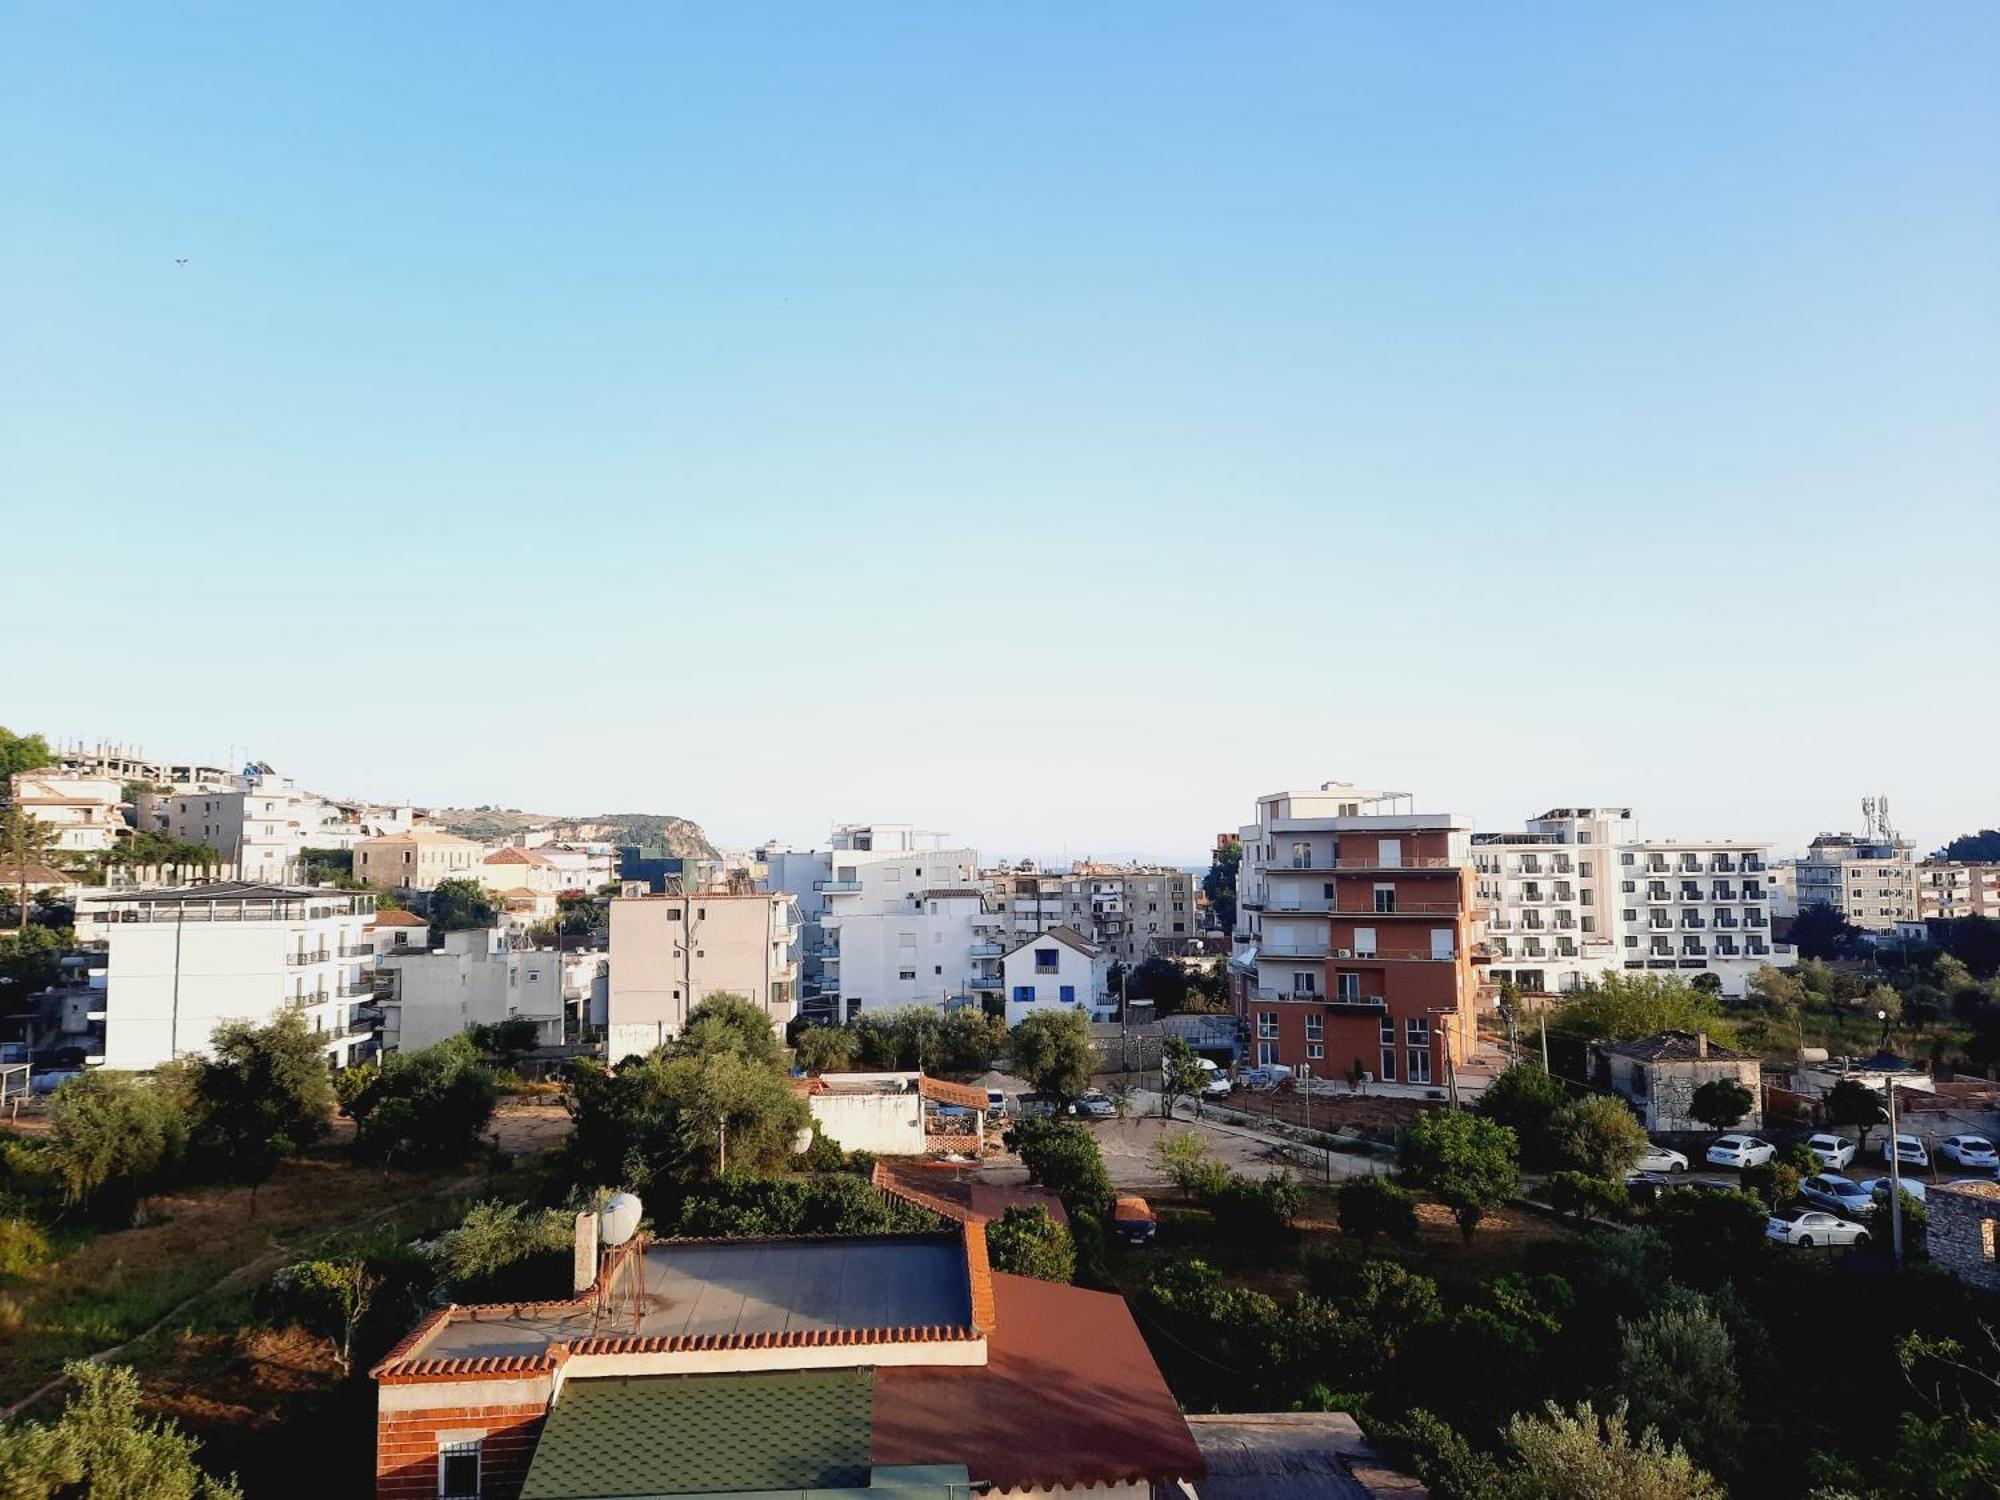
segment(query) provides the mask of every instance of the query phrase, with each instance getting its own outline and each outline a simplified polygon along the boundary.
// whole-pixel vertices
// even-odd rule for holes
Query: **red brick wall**
[[[547,1413],[545,1404],[450,1406],[414,1411],[383,1411],[378,1414],[377,1445],[377,1500],[436,1500],[438,1489],[438,1432],[485,1431],[482,1449],[482,1500],[517,1500]],[[451,1386],[438,1385],[440,1400],[452,1399]]]

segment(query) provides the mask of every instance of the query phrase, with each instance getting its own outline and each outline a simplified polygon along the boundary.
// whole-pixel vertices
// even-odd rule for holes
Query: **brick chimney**
[[[1697,1045],[1697,1058],[1703,1060],[1708,1057],[1709,1041],[1706,1031],[1697,1033],[1696,1039]]]

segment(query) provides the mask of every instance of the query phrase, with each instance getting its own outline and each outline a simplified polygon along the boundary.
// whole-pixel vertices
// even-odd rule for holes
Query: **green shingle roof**
[[[757,1374],[572,1379],[564,1384],[536,1448],[521,1500],[596,1500],[600,1497],[687,1495],[863,1486],[869,1481],[873,1372],[858,1369]]]

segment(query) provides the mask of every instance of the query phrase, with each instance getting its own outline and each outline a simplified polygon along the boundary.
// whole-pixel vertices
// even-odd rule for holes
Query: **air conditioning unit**
[[[1350,959],[1353,955],[1350,949],[1335,949],[1335,957],[1339,959]]]
[[[1386,1002],[1385,997],[1378,995],[1366,996],[1366,1001],[1369,1005],[1386,1008]]]

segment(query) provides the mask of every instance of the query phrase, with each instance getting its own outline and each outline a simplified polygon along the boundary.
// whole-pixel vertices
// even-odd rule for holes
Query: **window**
[[[917,976],[917,970],[913,967],[899,968],[898,980],[909,981],[914,981]]]
[[[1405,1033],[1408,1044],[1413,1047],[1422,1046],[1428,1048],[1430,1041],[1430,1024],[1428,1018],[1414,1017],[1405,1020]]]
[[[1076,999],[1076,988],[1072,985],[1060,985],[1059,990],[1059,999],[1065,1003],[1074,1003]]]
[[[1376,929],[1369,927],[1355,927],[1354,932],[1354,952],[1357,957],[1372,958],[1376,956]]]
[[[1578,873],[1581,879],[1590,879],[1593,875],[1593,863],[1588,860],[1580,860],[1578,864]]]
[[[1258,1012],[1257,1018],[1259,1040],[1277,1040],[1279,1033],[1279,1014],[1275,1012]]]
[[[1313,863],[1310,841],[1301,840],[1292,842],[1292,868],[1304,869],[1311,868]]]
[[[1335,897],[1335,887],[1333,882],[1325,882],[1323,885],[1323,899],[1332,902]]]
[[[1055,949],[1038,949],[1034,951],[1035,970],[1038,974],[1059,972],[1059,951]]]
[[[1394,1048],[1385,1046],[1380,1051],[1378,1078],[1384,1081],[1393,1082],[1396,1078],[1396,1053]]]
[[[1343,1003],[1360,1003],[1360,974],[1350,973],[1336,973],[1336,998]]]
[[[1323,1060],[1325,1055],[1323,1043],[1308,1043],[1305,1050],[1308,1061]]]
[[[1259,1041],[1257,1051],[1258,1065],[1267,1067],[1275,1065],[1277,1060],[1276,1054],[1277,1050],[1276,1043],[1268,1041]]]
[[[1319,1014],[1308,1014],[1305,1018],[1305,1033],[1308,1041],[1323,1040],[1324,1028],[1324,1017]]]
[[[1396,891],[1393,884],[1375,884],[1374,889],[1374,910],[1379,913],[1394,913],[1396,909]]]
[[[1431,1058],[1428,1049],[1410,1048],[1408,1052],[1408,1067],[1407,1082],[1414,1084],[1428,1084],[1431,1080]]]
[[[439,1451],[439,1495],[450,1500],[477,1500],[481,1493],[481,1442],[474,1440],[441,1445]]]
[[[1293,975],[1293,990],[1295,997],[1317,995],[1317,976],[1311,972],[1298,972]]]
[[[1033,1002],[1036,997],[1035,985],[1015,985],[1013,995],[1013,999],[1018,1002]]]

